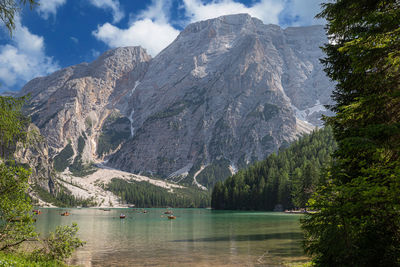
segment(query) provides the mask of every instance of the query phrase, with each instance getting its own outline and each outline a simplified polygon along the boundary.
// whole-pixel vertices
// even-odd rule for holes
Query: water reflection
[[[119,219],[120,209],[114,209],[108,212],[95,209],[75,209],[70,210],[71,215],[67,217],[60,217],[61,210],[47,209],[39,217],[37,223],[38,232],[45,233],[54,230],[57,225],[78,222],[80,237],[88,243],[77,252],[71,260],[72,264],[84,266],[144,266],[149,265],[160,266],[233,266],[274,265],[285,262],[304,260],[300,244],[302,237],[298,222],[299,216],[274,213],[230,212],[221,212],[202,209],[173,209],[177,219],[169,220],[163,215],[164,209],[149,209],[147,214],[139,213],[131,209],[127,209],[122,212],[127,215],[126,219]]]

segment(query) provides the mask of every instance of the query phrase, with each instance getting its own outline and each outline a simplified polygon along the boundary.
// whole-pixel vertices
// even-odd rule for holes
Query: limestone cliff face
[[[130,107],[125,114],[132,114],[133,137],[117,152],[111,157],[109,164],[120,169],[136,172],[149,172],[165,176],[179,176],[203,165],[209,165],[216,161],[224,159],[234,168],[256,160],[260,160],[270,153],[277,150],[281,145],[293,141],[300,134],[309,131],[311,127],[298,119],[307,120],[318,125],[317,113],[312,113],[306,109],[321,110],[319,105],[328,103],[332,87],[322,70],[319,60],[322,54],[319,48],[326,39],[322,26],[283,29],[275,25],[265,25],[259,20],[243,13],[200,22],[189,25],[170,46],[165,49],[150,62],[149,69],[131,97],[127,99]]]
[[[71,144],[75,156],[80,153],[83,160],[87,162],[97,158],[97,143],[105,120],[112,113],[118,112],[120,99],[130,92],[130,85],[140,79],[147,70],[147,62],[151,59],[141,47],[126,47],[109,51],[105,53],[92,63],[84,63],[58,71],[46,77],[37,78],[31,81],[22,89],[21,94],[31,94],[31,100],[27,112],[46,138],[51,149],[50,153],[53,157],[69,144]],[[78,143],[81,143],[81,149],[78,148]]]
[[[209,171],[206,166],[218,165],[233,171],[253,161],[261,159],[321,123],[318,116],[324,111],[323,105],[328,104],[333,86],[323,72],[319,60],[323,55],[319,47],[327,40],[322,26],[315,26],[283,29],[275,25],[265,25],[259,20],[243,14],[221,17],[192,24],[186,27],[173,43],[152,59],[139,47],[118,48],[107,52],[90,64],[84,63],[61,70],[47,77],[34,79],[23,88],[22,94],[30,93],[32,97],[28,112],[49,143],[51,156],[67,160],[71,165],[78,158],[86,162],[106,159],[109,166],[136,173],[150,173],[166,178],[179,180],[188,175],[196,183],[196,175]]]
[[[56,181],[57,177],[52,165],[52,161],[49,155],[49,150],[45,138],[40,134],[40,130],[34,125],[30,124],[27,130],[28,132],[27,141],[25,145],[18,143],[15,150],[14,156],[18,163],[25,164],[29,167],[32,173],[29,180],[29,183],[34,186],[38,186],[47,191],[53,193],[56,189]]]

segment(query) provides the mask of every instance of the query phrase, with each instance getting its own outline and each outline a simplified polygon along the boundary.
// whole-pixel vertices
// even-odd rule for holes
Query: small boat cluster
[[[165,217],[169,219],[170,220],[175,219],[178,217],[174,215],[172,210],[168,208],[163,212],[163,216],[162,214],[161,217]],[[146,214],[148,213],[148,211],[144,209],[138,209],[134,208],[133,211],[137,213],[141,213]],[[59,214],[62,216],[69,216],[71,212],[65,211]],[[39,209],[35,209],[31,211],[37,215],[41,214],[42,213]],[[120,219],[124,219],[127,218],[127,215],[123,213],[120,213],[119,217]],[[109,208],[101,208],[98,210],[105,211],[111,211],[111,209]],[[131,206],[128,208],[132,208],[135,206]]]
[[[168,209],[163,213],[167,215],[167,218],[171,220],[172,219],[176,219],[176,216],[174,216],[172,210]]]

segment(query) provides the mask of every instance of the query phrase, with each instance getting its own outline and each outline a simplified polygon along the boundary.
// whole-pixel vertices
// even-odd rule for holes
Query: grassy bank
[[[59,261],[53,260],[35,260],[31,255],[27,254],[12,253],[8,253],[0,252],[0,266],[5,267],[23,267],[67,267],[68,265]]]

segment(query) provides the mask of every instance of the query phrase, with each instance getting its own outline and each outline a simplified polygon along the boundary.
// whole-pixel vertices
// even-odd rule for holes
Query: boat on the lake
[[[168,210],[163,213],[165,214],[171,214],[172,216],[173,212],[170,210]]]
[[[69,216],[70,214],[70,213],[66,211],[66,212],[61,213],[60,215],[63,216]]]
[[[172,215],[169,215],[168,218],[168,219],[172,220],[170,219],[176,219],[176,216]]]
[[[121,213],[119,217],[121,218],[119,219],[122,219],[126,218],[126,215]]]

